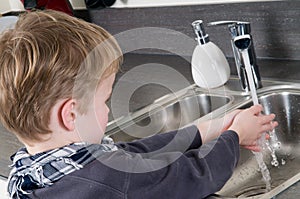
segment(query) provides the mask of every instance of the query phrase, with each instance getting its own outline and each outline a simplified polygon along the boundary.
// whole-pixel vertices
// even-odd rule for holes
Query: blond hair
[[[75,98],[81,100],[87,99],[86,95],[102,80],[117,71],[122,60],[122,53],[115,39],[106,31],[102,28],[98,26],[70,16],[61,12],[47,10],[28,13],[21,16],[13,29],[5,31],[0,37],[0,118],[1,122],[7,129],[23,139],[40,140],[40,135],[50,133],[49,125],[50,119],[50,113],[53,106],[61,99]],[[84,113],[84,107],[80,110]]]

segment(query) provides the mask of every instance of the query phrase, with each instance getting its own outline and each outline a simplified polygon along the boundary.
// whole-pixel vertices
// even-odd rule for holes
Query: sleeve
[[[199,148],[192,148],[180,154],[175,152],[169,152],[150,157],[156,160],[160,160],[160,167],[153,167],[154,164],[152,164],[146,161],[139,161],[138,166],[141,167],[147,167],[153,169],[146,172],[134,172],[130,174],[130,178],[128,182],[128,187],[127,192],[128,198],[178,198],[204,198],[220,190],[231,176],[239,158],[239,139],[237,134],[232,131],[226,131],[217,139],[208,143],[204,144]],[[177,158],[173,158],[177,153]]]
[[[134,153],[145,153],[157,151],[163,152],[160,150],[167,151],[179,151],[183,152],[188,150],[193,149],[199,148],[202,144],[202,140],[198,128],[194,125],[188,127],[174,131],[169,132],[155,135],[147,138],[145,138],[131,142],[126,142],[128,143],[122,142],[116,143],[117,147],[126,151]]]

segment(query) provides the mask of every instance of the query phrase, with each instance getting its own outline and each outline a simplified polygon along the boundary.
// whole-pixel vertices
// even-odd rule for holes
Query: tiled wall
[[[275,1],[273,2],[262,2],[240,3],[183,6],[142,8],[120,8],[122,9],[111,8],[96,10],[89,10],[89,16],[91,21],[100,25],[112,33],[115,34],[135,28],[146,27],[159,27],[166,28],[178,31],[190,37],[195,37],[190,25],[194,20],[201,19],[205,22],[220,20],[239,20],[251,22],[253,38],[257,56],[260,58],[266,58],[285,59],[300,60],[300,1]],[[205,27],[212,41],[219,45],[228,57],[233,57],[230,44],[230,36],[226,27]],[[169,53],[145,49],[138,52],[149,53]],[[162,42],[167,38],[156,38]],[[78,15],[83,15],[79,11]]]

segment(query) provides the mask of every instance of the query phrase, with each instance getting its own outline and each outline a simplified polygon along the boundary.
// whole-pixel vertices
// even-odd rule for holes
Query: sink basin
[[[269,150],[265,149],[263,153],[265,162],[271,174],[271,183],[272,189],[266,198],[270,198],[277,194],[276,189],[281,186],[287,187],[284,183],[293,177],[300,173],[300,94],[300,90],[294,90],[282,90],[272,91],[265,93],[259,95],[259,101],[264,106],[264,110],[267,114],[272,113],[276,113],[276,119],[279,123],[279,125],[275,130],[278,139],[281,143],[281,147],[276,151],[276,155],[279,162],[279,166],[275,167],[271,165],[271,156]],[[265,184],[263,180],[254,156],[249,150],[241,149],[240,154],[240,160],[236,169],[233,175],[223,188],[217,194],[222,198],[254,198],[252,197],[262,198],[265,192]],[[249,102],[243,105],[239,108],[247,108],[253,104]],[[294,179],[295,182],[300,179]]]
[[[125,126],[119,126],[116,133],[108,132],[115,141],[130,141],[160,133],[166,132],[180,128],[213,111],[229,103],[230,101],[230,97],[199,93],[195,93],[182,96],[175,100],[171,100],[171,102],[162,105],[160,104],[154,104],[145,108],[145,113],[135,118],[133,117],[131,121]]]

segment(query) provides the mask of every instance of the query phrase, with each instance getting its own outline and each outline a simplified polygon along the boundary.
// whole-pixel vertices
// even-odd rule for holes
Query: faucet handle
[[[210,22],[206,25],[209,26],[214,26],[227,25],[232,36],[232,38],[236,37],[237,36],[248,34],[250,34],[251,30],[250,26],[250,22],[242,21],[229,21],[224,20],[226,21],[218,21]]]
[[[226,25],[230,26],[235,25],[239,25],[250,24],[249,22],[241,21],[235,21],[225,20],[223,21],[218,21],[210,22],[206,25],[211,26]]]

